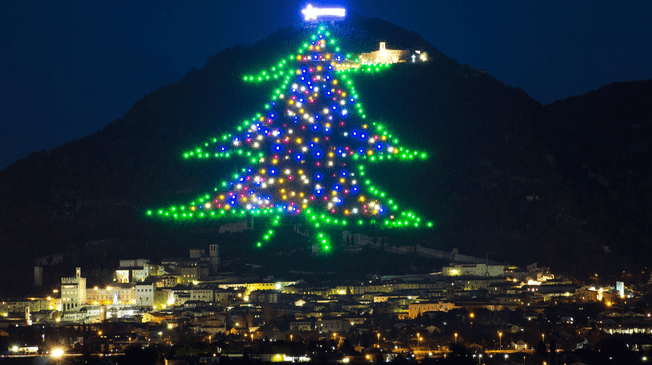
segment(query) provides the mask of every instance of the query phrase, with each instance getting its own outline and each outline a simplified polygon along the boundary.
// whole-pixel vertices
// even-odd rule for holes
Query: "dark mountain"
[[[521,264],[537,262],[585,276],[599,270],[614,272],[643,262],[643,253],[652,235],[646,222],[650,222],[650,101],[652,81],[613,84],[587,94],[542,106],[520,89],[505,85],[486,73],[454,62],[416,34],[380,20],[355,17],[332,28],[350,52],[374,51],[382,39],[389,48],[413,48],[426,50],[432,59],[426,64],[394,66],[382,74],[355,76],[361,100],[370,117],[386,123],[406,144],[430,151],[429,161],[403,164],[374,165],[369,175],[397,199],[437,222],[435,230],[410,235],[405,239],[446,250],[456,247],[466,253]],[[114,121],[99,132],[48,151],[35,152],[0,172],[0,243],[6,255],[0,256],[1,295],[14,294],[32,286],[33,258],[64,252],[70,265],[114,264],[116,259],[135,256],[155,258],[184,254],[188,246],[205,246],[209,242],[220,242],[223,253],[235,252],[249,236],[216,235],[210,223],[190,224],[165,223],[145,218],[145,209],[187,201],[212,189],[216,182],[243,166],[239,160],[186,161],[181,153],[221,133],[260,110],[275,86],[244,84],[242,75],[273,64],[296,49],[310,31],[287,28],[250,47],[234,47],[211,57],[201,70],[194,69],[178,82],[161,88],[137,101],[124,117]],[[105,273],[98,269],[90,275],[99,281]]]

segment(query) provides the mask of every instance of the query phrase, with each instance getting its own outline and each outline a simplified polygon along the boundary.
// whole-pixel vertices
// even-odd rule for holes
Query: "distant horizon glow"
[[[304,20],[307,21],[312,21],[310,20],[318,21],[318,17],[333,17],[342,18],[346,17],[346,8],[324,7],[314,7],[309,3],[305,8],[300,11],[304,14]]]

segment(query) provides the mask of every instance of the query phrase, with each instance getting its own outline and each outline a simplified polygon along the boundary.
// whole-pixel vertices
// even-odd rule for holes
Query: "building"
[[[52,302],[51,298],[46,299],[40,298],[28,298],[23,300],[8,301],[4,301],[0,303],[0,313],[4,315],[5,313],[8,314],[25,313],[28,307],[30,312],[38,312],[42,310],[51,310],[55,309]]]
[[[67,311],[71,310],[81,305],[86,303],[86,278],[81,278],[81,267],[76,267],[76,277],[65,277],[61,278],[61,294],[62,310]]]
[[[156,289],[155,284],[150,282],[151,283],[139,283],[135,285],[135,295],[136,305],[140,307],[151,307],[154,305],[154,301]]]
[[[419,315],[427,312],[440,311],[446,312],[455,308],[455,304],[450,302],[433,302],[431,303],[412,303],[408,305],[408,314],[409,318],[414,319]]]
[[[476,264],[460,264],[450,265],[442,268],[443,276],[488,276],[492,277],[503,276],[505,275],[505,265],[497,265],[482,263]]]
[[[428,60],[427,53],[417,50],[412,51],[410,50],[391,50],[386,48],[386,42],[380,42],[379,46],[379,50],[373,52],[360,54],[359,58],[361,65],[370,64],[377,64],[413,62],[424,62]]]
[[[185,285],[192,284],[204,277],[217,273],[219,265],[219,245],[212,243],[209,247],[209,255],[207,256],[205,250],[194,248],[189,250],[189,258],[167,258],[162,260],[162,269],[161,275],[168,274],[176,278],[178,284]]]
[[[312,331],[313,329],[313,322],[309,320],[305,320],[303,321],[294,321],[290,322],[290,330],[293,331]]]
[[[87,291],[86,299],[85,303],[93,305],[117,305],[121,304],[124,305],[129,304],[134,305],[136,302],[135,288],[134,284],[113,284],[113,285],[102,288],[95,287]]]
[[[325,318],[323,319],[319,319],[315,324],[315,329],[321,332],[340,332],[344,331],[345,332],[349,330],[350,326],[350,322],[347,320],[339,318]]]
[[[120,260],[119,268],[116,269],[115,276],[118,283],[142,282],[147,280],[152,276],[157,276],[162,275],[163,271],[161,267],[150,262],[146,259],[136,259],[134,260]]]

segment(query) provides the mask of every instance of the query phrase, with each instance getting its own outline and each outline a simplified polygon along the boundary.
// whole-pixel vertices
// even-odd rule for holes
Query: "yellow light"
[[[62,357],[64,354],[64,350],[61,348],[54,348],[51,352],[51,356],[54,357]]]

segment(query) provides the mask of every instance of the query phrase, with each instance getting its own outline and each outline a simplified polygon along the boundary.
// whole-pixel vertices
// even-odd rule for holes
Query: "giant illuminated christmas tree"
[[[175,206],[147,213],[178,220],[271,215],[272,225],[277,225],[284,215],[301,216],[316,229],[315,234],[323,250],[330,250],[327,235],[319,231],[332,226],[362,226],[373,224],[377,227],[412,227],[431,226],[412,213],[400,210],[397,204],[365,177],[365,168],[369,163],[426,158],[426,154],[407,149],[384,127],[378,123],[368,121],[353,84],[351,72],[375,72],[390,65],[361,65],[341,51],[325,26],[319,26],[310,40],[301,46],[296,54],[284,59],[275,66],[254,76],[244,76],[245,81],[277,81],[281,84],[274,92],[269,103],[264,106],[265,111],[239,125],[234,132],[212,139],[202,147],[184,154],[184,158],[243,157],[251,164],[216,189],[214,193],[205,195],[185,206]],[[273,228],[265,232],[257,246],[262,246],[274,233]]]

